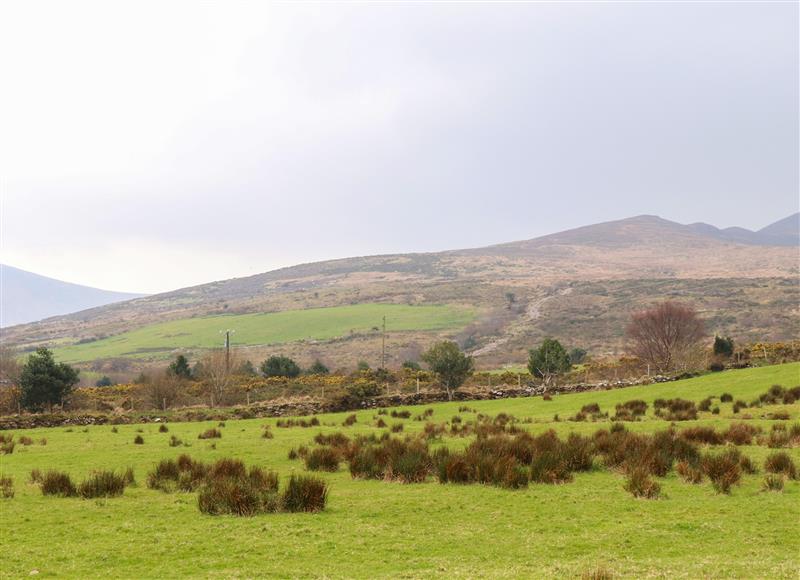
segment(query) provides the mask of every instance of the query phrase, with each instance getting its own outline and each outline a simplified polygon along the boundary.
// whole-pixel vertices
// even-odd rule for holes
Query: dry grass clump
[[[77,490],[69,475],[65,473],[53,470],[49,470],[41,477],[41,490],[43,495],[51,495],[65,497],[71,497],[77,495]]]
[[[0,433],[0,454],[12,454],[16,445],[14,441],[13,435],[5,435]]]
[[[328,486],[323,480],[309,476],[298,476],[292,475],[287,485],[287,487],[282,497],[282,505],[284,510],[290,512],[318,512],[324,509],[327,501],[328,491]]]
[[[660,495],[661,489],[660,485],[651,478],[648,470],[642,467],[638,467],[629,471],[626,478],[624,486],[625,490],[632,494],[634,497],[648,499],[657,499]]]
[[[740,465],[741,457],[737,449],[729,449],[720,454],[706,454],[701,458],[700,465],[703,472],[710,480],[715,491],[726,494],[730,493],[731,487],[740,482],[742,470]]]
[[[266,439],[272,439],[274,438],[274,434],[271,429],[269,425],[265,425],[263,429],[264,429],[262,433],[261,438]]]
[[[13,480],[10,476],[4,476],[0,478],[0,496],[4,499],[10,499],[15,496],[15,492]]]
[[[463,406],[459,406],[458,411],[460,413],[476,413],[475,409],[469,407],[469,406],[461,405]]]
[[[662,399],[657,399],[654,401],[655,415],[668,421],[680,421],[693,420],[697,419],[697,408],[694,402],[678,398],[666,400]]]
[[[348,459],[350,473],[353,478],[395,480],[405,483],[423,482],[431,472],[432,464],[427,445],[423,440],[407,438],[403,440],[390,438],[379,443],[362,445],[357,443],[352,450]]]
[[[757,400],[753,402],[753,406],[787,404],[791,404],[799,400],[800,400],[800,386],[795,387],[790,389],[786,389],[780,385],[772,385],[768,391],[759,396]]]
[[[645,416],[648,406],[647,402],[640,400],[631,400],[624,403],[615,405],[615,415],[611,418],[616,421],[638,421],[640,418]]]
[[[738,414],[741,409],[744,409],[748,407],[748,406],[746,402],[742,400],[737,400],[733,405],[732,410],[734,414]]]
[[[611,571],[604,567],[598,567],[591,570],[586,571],[581,574],[581,580],[613,580],[614,575]]]
[[[762,483],[762,490],[764,491],[781,492],[784,487],[784,476],[781,474],[767,474],[764,479]]]
[[[305,461],[306,469],[314,471],[323,471],[334,472],[339,469],[340,456],[335,449],[328,447],[320,447],[314,449],[306,456]]]
[[[162,424],[159,425],[159,427],[158,431],[161,433],[165,433],[169,431],[169,429],[167,425],[162,423]]]
[[[313,415],[309,420],[301,419],[279,419],[276,423],[277,428],[290,428],[295,427],[308,428],[318,426],[321,424],[318,418]]]
[[[678,436],[673,429],[654,433],[652,435],[632,433],[626,430],[622,424],[616,423],[610,431],[601,430],[596,433],[593,438],[596,449],[603,459],[603,463],[608,467],[628,472],[634,469],[642,468],[652,475],[663,477],[671,470],[674,462],[684,460],[694,465],[699,460],[699,452],[693,443]]]
[[[40,484],[42,480],[43,476],[42,472],[37,468],[31,470],[29,477],[29,482],[33,484]]]
[[[685,460],[680,460],[675,465],[675,470],[682,479],[688,483],[697,484],[701,483],[703,479],[703,471],[697,466]]]
[[[411,412],[407,410],[400,411],[394,410],[392,410],[390,414],[391,418],[405,419],[409,419],[411,416]]]
[[[723,435],[725,440],[735,445],[750,445],[753,439],[761,430],[760,428],[744,423],[740,422],[731,424],[728,429]]]
[[[280,511],[282,503],[278,493],[278,475],[273,472],[265,472],[257,467],[251,467],[248,472],[240,460],[227,459],[219,461],[210,467],[207,477],[200,488],[198,496],[198,507],[201,512],[211,515],[229,514],[239,516],[251,516],[261,513],[270,513]]]
[[[222,432],[216,428],[210,428],[203,432],[198,435],[198,439],[203,439],[222,438]]]
[[[571,421],[575,421],[577,422],[590,420],[594,422],[608,417],[608,413],[602,413],[598,404],[596,403],[589,403],[591,404],[584,405],[579,412],[569,419]]]
[[[177,447],[183,444],[182,440],[173,434],[170,438],[169,442],[169,446],[172,447]]]
[[[88,499],[102,497],[116,497],[122,495],[126,486],[126,479],[124,474],[118,474],[112,471],[102,470],[93,473],[86,479],[77,486],[77,494],[84,499]]]
[[[326,445],[341,449],[347,448],[350,444],[350,438],[342,432],[336,432],[328,434],[319,433],[314,438],[314,442],[320,445]]]
[[[770,433],[765,437],[760,437],[759,442],[770,448],[783,448],[789,446],[792,441],[791,431],[786,429],[786,426],[782,424],[773,424]]]
[[[728,393],[723,393],[720,397],[720,401],[723,403],[733,402],[733,398],[732,394]]]
[[[724,438],[723,434],[719,433],[710,427],[697,426],[684,429],[680,431],[680,437],[689,441],[711,445],[719,445],[724,442]]]
[[[34,441],[33,439],[27,436],[20,436],[18,443],[25,446],[33,445]]]
[[[711,411],[711,406],[713,403],[711,396],[702,400],[698,404],[698,410],[702,412],[707,412]]]
[[[385,428],[387,425],[383,418],[378,418],[378,419],[375,424],[377,428]]]
[[[350,426],[354,425],[357,421],[357,415],[355,414],[351,414],[346,417],[342,424],[344,426]]]
[[[140,435],[136,435],[133,442],[135,444],[140,445],[144,444],[144,438]]]
[[[404,429],[404,424],[402,423],[396,423],[391,426],[391,432],[394,433],[399,433],[403,431]]]
[[[795,464],[787,452],[775,452],[770,454],[765,461],[764,468],[769,473],[786,475],[785,476],[790,479],[798,479],[798,472]]]

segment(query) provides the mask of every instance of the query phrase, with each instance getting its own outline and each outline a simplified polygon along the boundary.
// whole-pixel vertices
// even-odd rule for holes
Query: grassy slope
[[[284,477],[303,464],[285,459],[289,448],[310,442],[316,432],[343,430],[350,434],[373,431],[373,411],[363,411],[355,427],[341,428],[342,414],[319,416],[326,426],[309,429],[273,429],[275,439],[260,439],[261,426],[275,420],[228,421],[215,450],[195,436],[213,423],[170,424],[170,433],[158,434],[156,425],[143,425],[145,446],[132,445],[137,426],[120,426],[116,435],[108,425],[66,432],[64,428],[32,430],[25,434],[48,438],[47,446],[18,447],[12,456],[0,456],[3,472],[15,478],[17,497],[0,502],[3,523],[0,575],[22,576],[37,568],[42,575],[91,576],[310,576],[385,577],[429,575],[515,577],[574,575],[601,566],[625,576],[722,577],[797,577],[800,567],[800,483],[790,482],[782,494],[760,492],[761,475],[749,476],[728,496],[715,495],[707,482],[697,487],[681,482],[673,473],[661,481],[666,498],[656,501],[636,500],[622,489],[622,476],[602,470],[576,476],[575,482],[559,486],[533,485],[523,491],[429,483],[412,485],[352,480],[346,470],[324,476],[332,485],[328,510],[320,514],[282,514],[243,518],[202,516],[197,510],[195,494],[161,494],[142,485],[147,471],[156,460],[186,452],[205,460],[233,456],[279,471]],[[613,410],[613,404],[634,398],[681,397],[697,400],[726,392],[749,401],[775,383],[792,386],[800,382],[800,363],[721,373],[676,383],[560,396],[549,402],[533,398],[468,403],[470,407],[490,415],[503,411],[535,419],[530,429],[591,432],[603,424],[549,422],[555,412],[567,417],[588,402],[598,402],[604,410]],[[139,484],[120,498],[102,501],[47,498],[25,481],[31,468],[59,467],[79,478],[98,467],[120,468],[134,466]],[[723,404],[721,415],[703,414],[699,423],[726,426],[733,417],[730,404]],[[445,421],[457,412],[458,403],[433,405],[435,421]],[[647,431],[666,428],[666,422],[651,418],[630,428]],[[742,449],[761,465],[769,449],[754,446]],[[166,442],[173,433],[192,444],[190,448],[169,448]],[[404,420],[407,434],[420,431],[424,423]],[[753,423],[768,427],[771,421],[757,419],[762,410],[755,409]],[[800,404],[784,407],[798,420]],[[467,441],[447,438],[445,444],[461,446]],[[800,462],[800,448],[788,451]]]
[[[387,316],[387,330],[394,331],[416,330],[431,331],[463,327],[473,321],[474,313],[471,309],[447,305],[415,306],[391,304],[360,304],[347,306],[268,313],[217,316],[185,319],[152,325],[94,342],[53,349],[57,358],[67,362],[73,362],[123,356],[146,356],[181,348],[209,348],[221,346],[223,340],[219,330],[232,329],[236,331],[233,339],[237,344],[250,345],[283,343],[307,339],[325,340],[355,332],[364,332],[381,325],[383,315]]]

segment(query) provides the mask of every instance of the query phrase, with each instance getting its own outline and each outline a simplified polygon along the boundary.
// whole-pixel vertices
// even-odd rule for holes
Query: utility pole
[[[225,334],[225,340],[224,344],[225,348],[225,364],[226,374],[230,373],[230,335],[236,332],[235,330],[227,329],[219,332]]]

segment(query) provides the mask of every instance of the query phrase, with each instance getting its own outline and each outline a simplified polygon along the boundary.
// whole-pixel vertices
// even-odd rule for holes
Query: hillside
[[[710,331],[730,334],[740,340],[781,340],[797,337],[800,324],[797,245],[766,245],[767,239],[787,240],[798,222],[795,216],[731,241],[731,231],[698,224],[687,226],[652,216],[641,216],[579,228],[534,239],[480,248],[432,253],[358,257],[299,265],[253,276],[220,281],[93,309],[7,330],[8,342],[29,348],[41,343],[65,347],[79,342],[85,344],[142,329],[146,336],[156,325],[172,321],[175,335],[192,334],[192,320],[198,317],[243,315],[370,304],[441,305],[473,309],[477,318],[436,330],[405,327],[387,316],[389,362],[395,364],[412,355],[437,336],[454,337],[477,355],[479,364],[490,365],[522,359],[529,345],[545,336],[557,336],[570,345],[586,347],[596,353],[620,351],[623,327],[632,309],[663,298],[676,298],[693,302],[708,320]],[[278,349],[306,361],[317,356],[338,364],[350,364],[361,358],[374,359],[381,346],[378,332],[309,335],[299,333],[313,340],[313,345],[301,342],[236,338],[254,360]],[[203,348],[201,341],[174,340],[175,349]],[[167,345],[161,344],[153,360],[173,354]],[[136,357],[139,365],[149,345],[139,343]],[[116,359],[113,369],[128,369],[130,364]],[[373,325],[378,327],[382,315],[377,308]],[[305,325],[299,317],[293,324]]]
[[[65,282],[9,266],[0,264],[0,326],[5,327],[32,322],[55,316],[67,314],[91,308],[102,306],[144,296],[140,294],[114,292]]]

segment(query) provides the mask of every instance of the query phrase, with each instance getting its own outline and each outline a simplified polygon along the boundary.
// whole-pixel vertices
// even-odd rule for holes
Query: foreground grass
[[[352,332],[366,332],[381,325],[383,316],[387,317],[387,328],[393,331],[433,331],[460,328],[470,323],[475,315],[471,309],[448,305],[415,306],[392,304],[360,304],[345,306],[268,313],[215,316],[185,319],[155,324],[97,341],[54,348],[56,359],[67,362],[77,362],[115,357],[165,355],[178,348],[211,348],[223,345],[220,330],[235,329],[235,343],[243,345],[277,344],[303,340],[324,340],[346,335]]]
[[[204,516],[198,512],[196,494],[164,494],[144,487],[147,470],[159,459],[185,453],[204,460],[235,456],[251,463],[279,471],[284,479],[293,471],[305,471],[301,462],[286,459],[290,448],[309,443],[317,432],[343,431],[349,434],[374,432],[374,411],[361,411],[354,427],[341,427],[345,414],[320,416],[321,428],[276,428],[274,420],[227,421],[221,440],[200,441],[196,435],[217,423],[169,424],[169,433],[158,433],[158,425],[99,427],[18,431],[15,436],[47,437],[47,445],[18,446],[12,455],[0,457],[2,473],[14,477],[17,497],[0,501],[2,513],[0,572],[3,576],[56,575],[72,577],[247,576],[421,577],[430,575],[511,577],[574,576],[601,567],[621,576],[720,577],[797,577],[800,567],[800,483],[788,482],[783,493],[760,492],[762,474],[746,476],[730,496],[716,495],[708,483],[696,486],[683,483],[672,473],[661,481],[665,497],[656,501],[636,500],[623,490],[621,476],[603,469],[576,476],[574,483],[552,486],[535,484],[519,492],[478,485],[403,484],[352,480],[347,470],[322,475],[331,485],[329,506],[321,514],[277,514],[246,518]],[[589,433],[609,423],[552,422],[553,414],[572,415],[585,403],[598,402],[604,411],[625,400],[681,397],[696,400],[726,392],[749,401],[775,383],[791,387],[800,382],[800,364],[725,372],[682,382],[555,397],[551,402],[536,398],[465,403],[480,413],[507,412],[533,421],[525,426],[536,432],[553,428],[563,435],[572,430]],[[36,486],[25,483],[31,469],[59,468],[80,479],[97,467],[121,469],[133,465],[139,483],[120,498],[97,501],[43,497]],[[679,428],[697,424],[725,426],[734,418],[730,404],[722,404],[720,415],[702,414],[699,421],[680,423]],[[774,422],[759,418],[766,411],[785,410],[798,420],[800,404],[748,410],[752,423],[768,428]],[[434,422],[446,421],[458,412],[459,403],[432,405]],[[669,425],[652,417],[652,407],[645,421],[628,425],[635,430],[656,431]],[[740,448],[761,466],[770,449],[753,446]],[[405,434],[420,432],[423,422],[405,419]],[[171,448],[167,442],[174,434],[192,446]],[[275,439],[261,439],[262,425],[271,424]],[[462,447],[469,440],[445,438],[442,444]],[[139,428],[146,444],[132,444]],[[800,462],[800,449],[788,450]],[[385,417],[390,425],[400,420]]]

